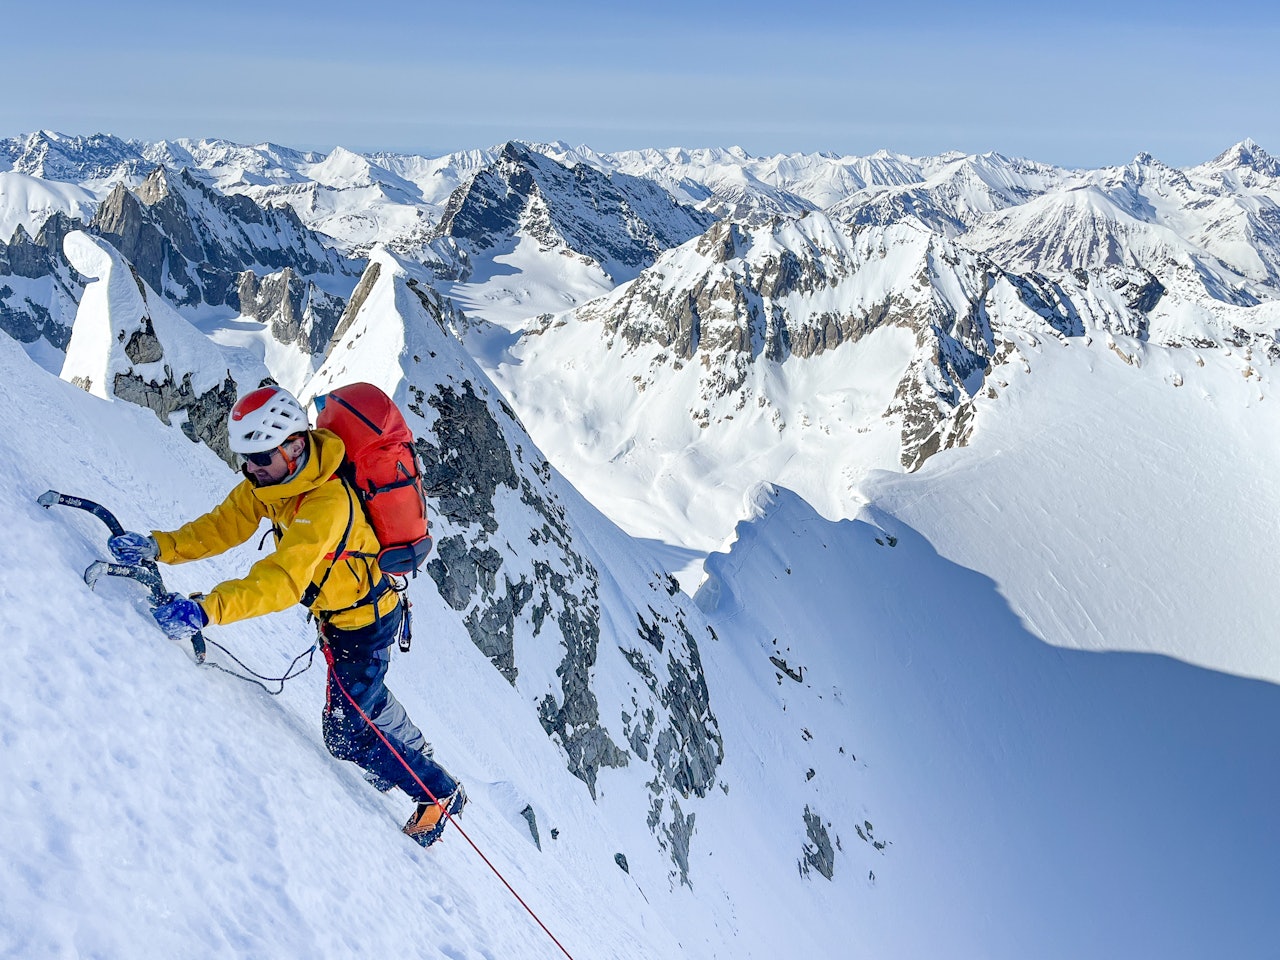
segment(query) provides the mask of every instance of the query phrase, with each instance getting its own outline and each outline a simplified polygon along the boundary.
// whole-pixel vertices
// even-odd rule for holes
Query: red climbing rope
[[[408,763],[349,693],[332,667],[332,654],[326,644],[324,648],[330,668],[329,673],[344,696],[370,728],[382,741],[423,791],[441,810],[448,821],[453,825],[482,860],[567,958],[573,960],[572,956],[549,929],[463,829],[449,812],[445,804],[432,793],[412,769]]]

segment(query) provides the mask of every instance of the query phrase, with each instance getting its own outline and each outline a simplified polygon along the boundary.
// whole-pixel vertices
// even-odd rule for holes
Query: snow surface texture
[[[1041,644],[1003,595],[1003,584],[948,559],[922,533],[889,514],[873,510],[866,521],[827,521],[788,491],[776,490],[754,520],[741,523],[734,549],[707,562],[711,576],[698,595],[748,665],[786,646],[785,661],[806,683],[780,676],[776,694],[786,708],[769,735],[791,739],[800,767],[809,760],[823,777],[839,744],[864,767],[856,794],[870,809],[864,835],[889,840],[882,863],[861,877],[868,888],[843,907],[851,944],[837,956],[1018,958],[1267,956],[1273,952],[1277,926],[1270,902],[1280,880],[1280,827],[1272,811],[1280,770],[1269,736],[1280,717],[1280,688],[1149,655],[1066,651]],[[1119,572],[1109,588],[1118,602],[1140,577]],[[1009,553],[1017,546],[999,526],[983,537]],[[1144,607],[1128,606],[1128,624],[1139,625]],[[843,849],[868,844],[840,830]]]
[[[14,172],[0,172],[0,242],[8,242],[20,225],[33,236],[49,217],[58,212],[87,221],[96,207],[96,199],[83,188],[70,184],[53,182]]]
[[[374,793],[353,768],[330,759],[319,737],[324,666],[289,685],[280,698],[195,666],[184,646],[168,644],[149,618],[136,583],[108,578],[92,594],[80,578],[80,570],[105,554],[105,527],[79,511],[36,507],[35,498],[49,486],[99,499],[132,528],[173,525],[216,503],[237,479],[210,451],[161,426],[151,412],[125,404],[108,405],[38,370],[12,342],[0,337],[0,391],[6,411],[38,402],[39,418],[6,416],[0,504],[14,525],[0,546],[5,575],[0,631],[8,640],[13,672],[0,711],[4,731],[0,853],[8,880],[0,900],[0,956],[207,957],[552,957],[560,954],[457,835],[427,853],[398,833],[411,805]],[[531,714],[464,633],[423,593],[414,653],[394,665],[392,686],[473,797],[463,823],[575,956],[644,957],[681,952],[662,920],[611,858],[620,846]],[[298,612],[217,630],[217,639],[266,672],[281,671],[315,636]],[[251,544],[220,559],[166,571],[169,587],[190,592],[241,572],[255,557]],[[541,814],[543,853],[535,848],[520,812],[529,803]]]
[[[477,647],[470,620],[424,577],[411,586],[419,628],[413,654],[396,660],[391,684],[473,798],[463,823],[576,956],[1253,957],[1273,954],[1280,840],[1274,815],[1280,662],[1271,639],[1275,498],[1276,180],[1280,167],[1248,141],[1201,167],[1176,172],[1145,156],[1114,170],[1071,172],[1001,157],[752,158],[740,151],[647,151],[610,157],[556,143],[543,156],[661,182],[677,200],[740,218],[657,258],[629,288],[530,221],[442,287],[473,315],[457,316],[425,286],[450,253],[429,237],[452,189],[492,163],[498,151],[424,160],[187,141],[158,145],[41,134],[0,143],[0,166],[105,195],[113,176],[136,184],[162,155],[222,188],[288,201],[309,226],[324,220],[347,251],[381,240],[430,262],[428,272],[373,249],[385,277],[349,321],[309,393],[355,374],[384,382],[408,406],[423,375],[469,379],[493,407],[503,400],[451,338],[460,333],[535,435],[519,456],[548,477],[576,548],[597,568],[602,644],[591,678],[601,729],[635,753],[625,768],[600,767],[594,788],[569,772],[574,725],[549,733],[530,701],[564,682],[558,649],[520,620],[513,682]],[[1,700],[0,860],[18,881],[0,893],[0,956],[558,956],[458,836],[425,853],[396,834],[407,805],[378,795],[322,749],[315,719],[323,692],[314,670],[276,699],[193,664],[152,625],[134,583],[107,580],[89,594],[79,572],[105,551],[93,518],[33,502],[50,485],[108,502],[130,527],[171,526],[216,502],[235,479],[213,455],[131,404],[108,404],[40,371],[13,342],[0,338],[5,570],[0,631],[14,646],[12,691]],[[663,593],[652,557],[700,574],[699,591],[701,660],[725,755],[706,797],[680,797],[690,836],[687,879],[671,866],[672,837],[645,825],[657,783],[617,708],[642,695],[627,659],[646,590],[666,617],[688,605]],[[729,290],[748,315],[781,304],[799,316],[899,297],[920,322],[887,324],[808,356],[767,356],[769,327],[727,312],[720,333],[743,332],[749,367],[609,341],[607,308],[646,286],[652,291]],[[74,344],[68,376],[117,370],[118,333],[139,329],[126,264],[83,237],[95,273],[80,309],[99,349]],[[900,473],[901,386],[955,388],[968,424],[910,475]],[[216,631],[255,665],[285,664],[310,638],[300,615],[289,613]],[[827,289],[769,299],[758,284],[765,264],[808,252],[853,270]],[[521,493],[501,495],[493,544],[510,573],[536,572],[538,554],[506,531],[539,528]],[[251,549],[169,572],[173,588],[192,591],[241,572],[257,555]],[[310,373],[263,339],[236,374],[264,358],[273,373],[301,385]],[[202,357],[177,350],[192,375],[223,376],[224,357]],[[952,343],[988,362],[960,370],[935,361]],[[707,399],[707,382],[746,371],[737,392]],[[205,319],[213,340],[247,346],[232,324]],[[525,445],[518,420],[504,414],[501,442]],[[538,446],[588,495],[582,498],[541,460]],[[475,535],[451,519],[436,534]],[[645,541],[626,538],[593,505]]]

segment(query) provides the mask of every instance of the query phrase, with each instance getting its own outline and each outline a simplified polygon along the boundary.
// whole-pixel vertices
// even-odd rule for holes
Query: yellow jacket
[[[342,439],[325,429],[308,431],[308,460],[295,477],[281,484],[257,488],[248,478],[235,487],[221,505],[172,532],[152,531],[159,548],[159,561],[174,564],[211,557],[249,540],[266,517],[283,531],[274,552],[255,563],[244,578],[222,582],[209,592],[201,603],[211,623],[224,624],[283,610],[299,602],[310,585],[323,579],[350,519],[351,527],[344,551],[370,555],[334,560],[331,573],[309,610],[317,614],[340,610],[328,620],[336,629],[355,630],[375,622],[373,604],[347,609],[364,598],[383,577],[375,559],[380,545],[356,498],[334,475],[345,453]],[[379,614],[391,612],[399,598],[390,590],[378,601]]]

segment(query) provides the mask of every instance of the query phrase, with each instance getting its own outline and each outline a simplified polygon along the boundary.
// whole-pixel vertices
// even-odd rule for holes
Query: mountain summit
[[[533,957],[570,956],[731,958],[933,956],[1018,958],[1257,956],[1273,944],[1280,766],[1264,732],[1280,727],[1280,649],[1267,638],[1280,606],[1266,572],[1280,566],[1276,377],[1280,364],[1280,192],[1272,158],[1250,141],[1199,167],[1175,168],[1148,154],[1103,170],[1070,170],[998,153],[852,157],[677,148],[619,153],[515,141],[435,158],[191,140],[149,143],[35,133],[0,148],[0,347],[0,564],[6,572],[0,618],[12,679],[0,704],[0,858],[14,879],[0,899],[0,955]],[[233,397],[274,381],[309,400],[358,380],[380,385],[407,416],[428,489],[434,553],[403,591],[413,606],[413,647],[396,657],[395,692],[471,796],[464,819],[428,852],[400,834],[405,808],[330,756],[314,723],[327,684],[301,607],[208,630],[210,671],[157,630],[145,594],[129,576],[83,577],[105,554],[106,527],[73,503],[102,502],[131,530],[169,529],[206,511],[242,480],[219,435]],[[271,548],[249,532],[227,554],[164,569],[165,589],[187,594],[239,576]],[[243,681],[245,668],[289,679],[275,697]]]

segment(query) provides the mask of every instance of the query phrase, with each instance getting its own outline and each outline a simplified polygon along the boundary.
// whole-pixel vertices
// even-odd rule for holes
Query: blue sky
[[[863,155],[881,148],[912,154],[997,151],[1075,167],[1122,163],[1144,150],[1178,166],[1201,162],[1248,136],[1280,156],[1280,14],[1259,0],[1205,6],[1181,2],[1074,2],[1049,11],[980,0],[965,5],[922,0],[907,7],[795,0],[785,3],[656,0],[635,6],[550,0],[536,5],[494,0],[483,5],[386,2],[377,4],[224,2],[218,6],[26,2],[0,13],[9,93],[0,100],[0,137],[42,128],[150,139],[205,136],[317,149],[389,150],[435,154],[518,138],[586,143],[602,151],[648,146],[740,145],[752,153],[830,151]]]

